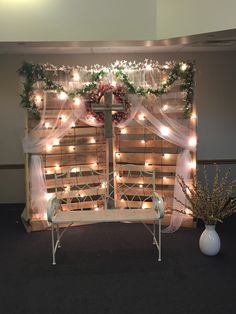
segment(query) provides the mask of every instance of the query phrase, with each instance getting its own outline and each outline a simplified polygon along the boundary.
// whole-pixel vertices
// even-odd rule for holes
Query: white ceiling
[[[113,42],[115,41],[105,42],[100,41],[96,42],[0,42],[0,54],[88,54],[111,53],[147,53],[170,52],[187,52],[210,51],[236,51],[236,29],[231,30],[197,35],[158,41],[125,41]]]

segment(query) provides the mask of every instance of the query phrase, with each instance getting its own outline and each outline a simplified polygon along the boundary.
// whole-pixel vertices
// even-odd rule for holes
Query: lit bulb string
[[[149,86],[147,87],[140,86],[136,87],[132,81],[128,77],[127,71],[147,69],[148,63],[140,64],[133,66],[126,63],[119,62],[106,68],[93,68],[87,70],[90,74],[90,82],[86,83],[82,88],[75,88],[68,91],[62,85],[57,82],[52,80],[52,77],[58,78],[60,73],[69,73],[74,68],[66,67],[62,67],[58,68],[52,65],[46,64],[36,64],[24,62],[18,72],[24,79],[23,90],[21,96],[21,105],[29,111],[35,118],[40,119],[40,111],[37,105],[34,93],[34,84],[39,81],[43,83],[44,90],[51,90],[58,93],[65,93],[71,101],[78,96],[84,96],[96,88],[98,83],[106,76],[110,73],[114,73],[115,77],[126,87],[127,93],[136,94],[143,96],[147,96],[149,94],[160,96],[168,92],[168,87],[172,85],[176,80],[181,79],[181,90],[185,92],[184,103],[184,115],[187,119],[190,117],[192,110],[194,82],[194,77],[195,67],[194,63],[188,62],[170,62],[168,67],[158,65],[157,63],[150,63],[151,67],[150,70],[157,69],[162,72],[165,71],[168,75],[167,79],[161,82],[155,90]]]

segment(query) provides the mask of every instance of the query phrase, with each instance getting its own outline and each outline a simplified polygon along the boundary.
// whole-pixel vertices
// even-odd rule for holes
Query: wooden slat
[[[150,164],[155,164],[174,165],[176,162],[178,154],[170,154],[169,158],[163,158],[165,157],[161,154],[155,153],[151,154],[139,153],[120,153],[119,158],[116,154],[116,159],[118,162],[127,163],[131,163],[135,161],[135,163],[141,163],[146,161],[147,162]]]
[[[120,148],[135,147],[144,147],[142,148],[149,147],[159,147],[164,149],[165,148],[176,148],[177,146],[173,144],[166,141],[160,140],[145,140],[145,143],[140,142],[144,139],[145,139],[145,136],[141,136],[143,137],[139,139],[141,140],[124,140],[120,141]]]

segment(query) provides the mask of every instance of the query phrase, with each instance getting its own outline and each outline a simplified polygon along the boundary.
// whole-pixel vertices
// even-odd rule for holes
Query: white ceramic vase
[[[218,254],[220,250],[221,244],[221,242],[218,234],[215,229],[215,225],[205,225],[205,229],[201,235],[199,242],[199,246],[202,253],[206,255],[213,256]]]

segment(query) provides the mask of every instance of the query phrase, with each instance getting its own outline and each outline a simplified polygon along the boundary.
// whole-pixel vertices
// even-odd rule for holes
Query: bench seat
[[[151,220],[151,221],[160,219],[160,215],[156,210],[152,209],[107,209],[109,210],[91,211],[58,211],[54,217],[52,217],[52,224],[79,223],[77,222],[85,223],[89,223],[110,222],[119,222],[126,221],[135,222]]]

